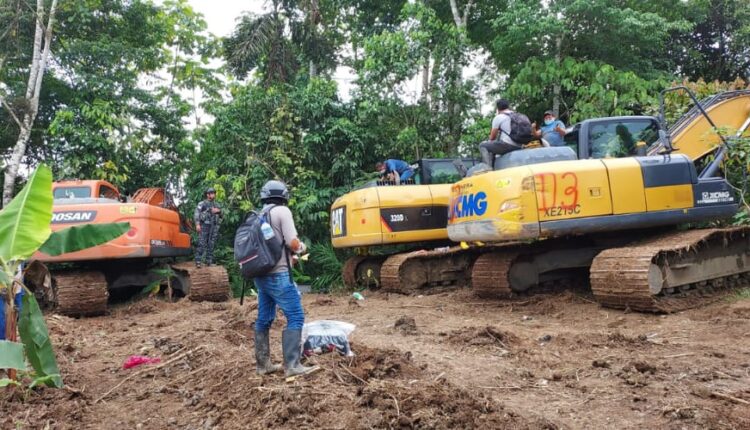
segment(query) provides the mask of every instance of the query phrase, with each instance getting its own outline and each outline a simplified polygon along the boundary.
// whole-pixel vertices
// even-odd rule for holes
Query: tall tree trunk
[[[3,192],[3,205],[6,206],[12,198],[16,179],[21,162],[26,151],[27,144],[31,134],[32,128],[38,112],[41,87],[50,51],[54,18],[56,10],[57,0],[52,0],[46,27],[43,26],[44,14],[44,0],[37,0],[36,25],[32,61],[29,73],[25,97],[28,104],[28,108],[21,121],[19,135],[6,168]]]
[[[315,60],[310,60],[309,63],[309,78],[312,79],[316,77],[317,77],[318,72],[317,71],[317,66],[314,61]]]
[[[425,105],[429,105],[430,76],[430,53],[426,53],[424,58],[424,62],[422,66],[422,81],[421,100]]]
[[[553,87],[553,104],[552,109],[559,119],[560,114],[561,90],[561,86],[559,80],[555,80]],[[559,35],[556,40],[556,50],[555,57],[556,67],[559,72],[560,68],[561,60],[562,35]]]

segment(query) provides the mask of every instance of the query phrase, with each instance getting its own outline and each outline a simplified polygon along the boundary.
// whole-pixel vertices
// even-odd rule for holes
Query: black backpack
[[[269,273],[275,266],[284,252],[283,237],[276,235],[268,240],[265,240],[261,227],[264,222],[271,224],[270,212],[274,205],[260,212],[251,211],[246,217],[245,221],[239,226],[236,232],[234,242],[234,256],[240,268],[241,275],[246,279],[254,278]]]
[[[507,114],[511,120],[511,130],[509,136],[514,143],[521,145],[529,143],[534,139],[532,133],[531,123],[528,117],[523,114],[515,112],[511,112]]]

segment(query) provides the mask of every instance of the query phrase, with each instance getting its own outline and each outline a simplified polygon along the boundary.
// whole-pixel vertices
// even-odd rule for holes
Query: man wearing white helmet
[[[299,292],[292,278],[289,253],[301,254],[306,251],[306,245],[299,239],[291,211],[287,206],[289,195],[288,189],[282,181],[270,180],[262,187],[260,195],[264,213],[268,213],[269,222],[276,236],[283,238],[284,251],[276,265],[268,274],[253,279],[258,292],[258,315],[255,325],[255,348],[257,373],[264,374],[281,370],[281,366],[272,364],[270,359],[269,330],[276,316],[276,307],[280,307],[287,320],[287,327],[282,333],[282,349],[286,376],[291,376],[308,373],[315,368],[302,366],[300,362],[301,350],[301,337],[304,320],[304,313]]]

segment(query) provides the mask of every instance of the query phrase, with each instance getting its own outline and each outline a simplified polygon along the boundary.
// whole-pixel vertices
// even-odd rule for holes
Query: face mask
[[[546,119],[545,121],[544,119],[544,124],[547,125],[551,125],[554,121],[554,119]]]

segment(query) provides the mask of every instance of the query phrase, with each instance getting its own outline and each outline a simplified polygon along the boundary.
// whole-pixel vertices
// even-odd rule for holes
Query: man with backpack
[[[516,112],[512,111],[507,100],[501,99],[496,101],[496,116],[493,118],[489,140],[480,144],[480,152],[484,163],[492,170],[494,166],[494,156],[504,154],[522,148],[522,145],[529,143],[533,138],[531,124],[527,116]]]
[[[260,215],[262,223],[260,229],[266,241],[272,239],[280,240],[281,254],[267,273],[253,277],[258,297],[258,315],[255,325],[255,340],[256,372],[261,375],[281,370],[281,366],[272,364],[270,357],[269,330],[275,318],[277,305],[281,309],[287,319],[287,327],[282,333],[282,346],[284,365],[286,376],[293,376],[311,372],[316,368],[303,366],[300,364],[302,330],[304,322],[304,313],[300,294],[293,280],[290,253],[301,254],[306,251],[306,246],[298,237],[292,213],[287,206],[289,195],[288,189],[282,181],[270,180],[263,186],[260,193],[261,201],[264,205]],[[239,232],[235,241],[235,257],[237,257]],[[242,271],[243,261],[239,262]],[[269,224],[272,230],[268,230]]]

